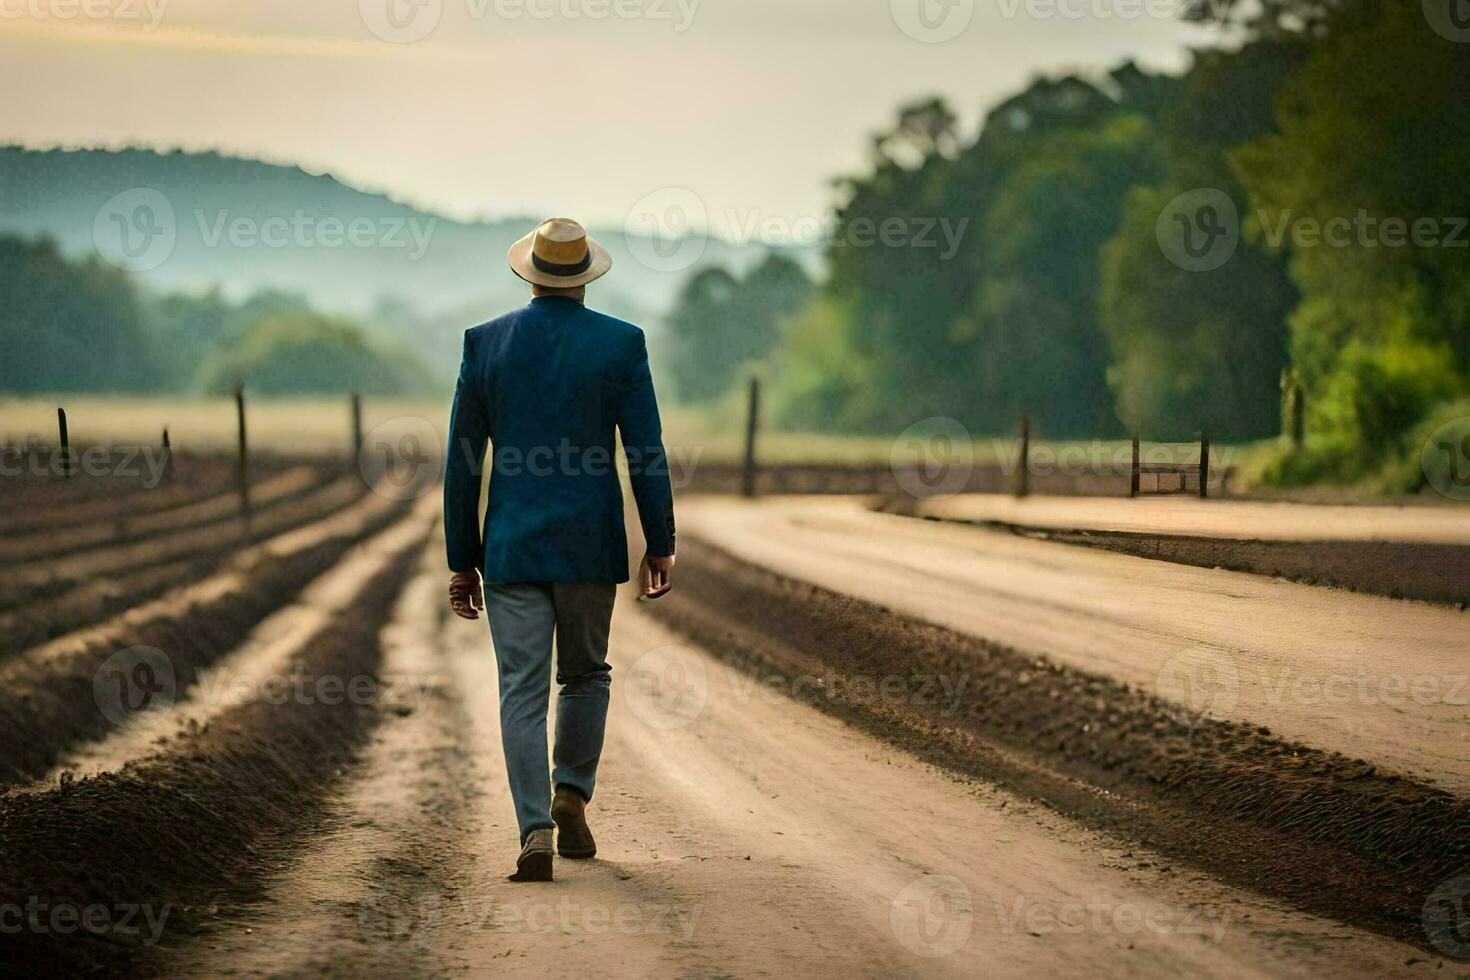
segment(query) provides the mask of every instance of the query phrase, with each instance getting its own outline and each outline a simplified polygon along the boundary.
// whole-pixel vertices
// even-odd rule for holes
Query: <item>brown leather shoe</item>
[[[590,859],[596,855],[596,844],[585,818],[586,801],[575,788],[565,785],[557,785],[550,814],[558,829],[557,850],[562,857],[570,859]]]
[[[550,829],[533,830],[527,837],[517,863],[517,872],[513,875],[509,876],[509,880],[515,882],[549,882],[553,880],[552,833]]]

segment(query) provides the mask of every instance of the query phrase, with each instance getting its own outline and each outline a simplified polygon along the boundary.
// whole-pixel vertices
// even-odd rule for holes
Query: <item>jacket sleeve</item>
[[[657,558],[675,554],[675,527],[672,495],[665,449],[662,442],[661,422],[648,360],[645,338],[640,331],[623,378],[617,421],[627,458],[630,480],[649,555]]]
[[[484,391],[474,368],[470,336],[467,331],[450,421],[444,485],[444,514],[448,565],[452,572],[463,572],[482,568],[484,560],[480,521],[480,502],[481,478],[490,430]]]

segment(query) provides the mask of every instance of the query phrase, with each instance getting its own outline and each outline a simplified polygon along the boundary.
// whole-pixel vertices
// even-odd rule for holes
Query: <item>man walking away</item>
[[[557,850],[563,858],[590,859],[597,851],[584,811],[593,797],[609,698],[608,637],[616,585],[629,580],[622,491],[614,460],[615,430],[621,434],[647,550],[640,568],[640,595],[653,600],[669,592],[675,552],[675,524],[661,426],[643,332],[635,326],[585,308],[585,286],[611,270],[611,257],[575,220],[552,218],[510,248],[510,268],[533,287],[531,304],[467,331],[450,424],[444,508],[452,610],[468,620],[487,612],[498,667],[502,744],[523,848],[512,881],[551,881],[553,873],[552,830],[557,829]],[[545,746],[554,638],[559,696],[551,768]],[[488,501],[482,527],[479,513],[481,478],[488,443],[492,444]]]

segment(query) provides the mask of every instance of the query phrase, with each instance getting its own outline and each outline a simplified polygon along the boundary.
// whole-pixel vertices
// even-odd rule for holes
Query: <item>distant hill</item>
[[[353,188],[329,175],[313,175],[301,169],[211,153],[161,153],[150,150],[35,150],[0,146],[0,232],[53,236],[68,255],[113,251],[124,230],[142,251],[133,270],[152,289],[196,292],[216,285],[236,299],[265,288],[298,292],[324,312],[366,317],[387,332],[422,347],[435,360],[456,352],[458,329],[524,301],[526,290],[504,267],[505,250],[534,224],[533,218],[463,223]],[[708,239],[688,247],[703,250],[694,266],[659,272],[634,256],[647,254],[651,239],[630,239],[622,229],[592,230],[614,255],[615,273],[596,289],[598,308],[658,328],[658,320],[693,269],[718,262],[741,271],[760,259],[767,249]],[[813,251],[797,256],[809,264],[816,261]]]

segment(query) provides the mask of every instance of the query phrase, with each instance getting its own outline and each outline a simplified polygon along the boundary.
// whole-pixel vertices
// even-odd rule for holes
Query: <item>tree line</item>
[[[1470,171],[1470,45],[1447,38],[1418,4],[1376,0],[1272,0],[1256,5],[1196,4],[1186,14],[1196,20],[1224,16],[1241,43],[1196,51],[1189,69],[1178,75],[1148,73],[1130,62],[1105,74],[1044,78],[989,111],[976,138],[963,142],[953,109],[937,98],[903,106],[892,125],[872,138],[872,170],[839,180],[835,242],[826,253],[827,276],[794,311],[744,324],[742,309],[775,306],[755,275],[743,283],[707,270],[690,281],[672,316],[680,391],[707,398],[739,372],[733,357],[772,374],[779,421],[795,429],[895,432],[928,415],[954,416],[975,432],[1010,432],[1025,411],[1047,437],[1189,439],[1202,430],[1221,441],[1257,440],[1282,432],[1282,384],[1306,400],[1306,444],[1280,453],[1269,474],[1282,482],[1357,479],[1412,453],[1424,425],[1464,409],[1470,363],[1470,255],[1464,175]],[[842,229],[894,220],[967,222],[954,254],[899,244],[853,247]],[[1214,256],[1193,256],[1194,245],[1219,248]]]
[[[215,290],[199,294],[157,294],[140,289],[133,278],[96,257],[68,258],[52,240],[0,236],[0,293],[6,300],[0,319],[0,391],[15,393],[67,392],[174,393],[220,394],[242,383],[263,395],[330,394],[349,390],[378,395],[410,394],[432,389],[434,380],[416,356],[354,321],[320,314],[300,295],[267,290],[235,302]]]

